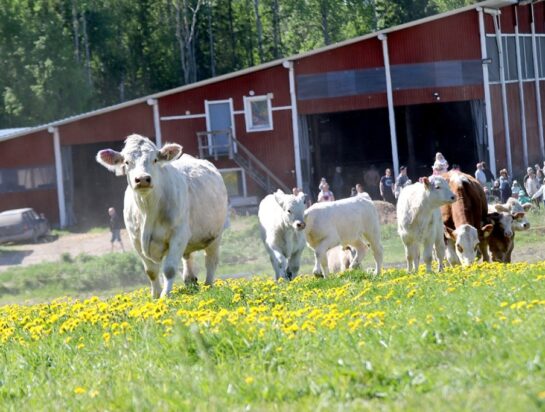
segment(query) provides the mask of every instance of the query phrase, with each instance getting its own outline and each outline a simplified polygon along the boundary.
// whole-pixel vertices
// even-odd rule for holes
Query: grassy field
[[[304,275],[289,283],[275,283],[269,278],[239,279],[217,282],[216,287],[195,289],[176,288],[171,299],[150,301],[147,288],[106,299],[92,298],[85,300],[60,299],[47,304],[0,307],[0,404],[3,410],[170,410],[193,411],[257,410],[295,411],[368,410],[542,410],[545,406],[544,342],[545,294],[545,263],[517,265],[480,264],[467,269],[448,269],[444,274],[409,274],[392,268],[375,280],[357,270],[323,280]]]

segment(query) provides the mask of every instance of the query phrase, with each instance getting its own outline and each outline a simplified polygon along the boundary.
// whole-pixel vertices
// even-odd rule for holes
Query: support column
[[[291,104],[292,125],[295,163],[296,186],[300,188],[303,186],[302,173],[300,143],[299,129],[297,105],[297,99],[295,87],[295,81],[294,66],[292,61],[283,61],[283,67],[289,70],[289,85]]]
[[[527,167],[529,163],[528,160],[528,147],[527,138],[526,115],[525,109],[524,90],[522,69],[521,54],[521,50],[519,30],[518,7],[519,6],[515,6],[515,31],[516,53],[518,80],[519,97],[520,111],[521,111],[520,116],[522,136],[523,150],[523,157],[524,167]]]
[[[493,130],[493,124],[489,77],[489,70],[488,65],[485,61],[488,57],[486,46],[486,34],[485,29],[483,9],[478,6],[477,10],[479,18],[479,24],[480,40],[483,75],[483,84],[485,105],[486,127],[489,158],[489,164],[491,172],[497,177],[495,150],[495,144]]]
[[[393,93],[391,76],[387,38],[386,34],[380,33],[377,37],[382,43],[386,84],[389,119],[392,154],[392,160],[394,172],[394,176],[398,177],[399,171],[399,164],[397,142],[397,137],[395,119],[395,115],[393,97]]]
[[[541,158],[545,158],[545,147],[543,125],[543,121],[541,101],[539,66],[538,58],[537,45],[534,11],[534,7],[533,3],[530,5],[531,9],[531,28],[532,38],[533,60],[535,79],[536,108],[537,110],[538,134],[539,138]]]
[[[158,100],[153,98],[149,98],[148,100],[147,98],[147,104],[153,107],[153,113],[154,123],[155,135],[156,145],[159,149],[162,145],[162,139],[160,121],[160,117]]]
[[[53,135],[53,140],[55,161],[56,177],[57,192],[59,213],[60,227],[62,228],[66,227],[67,223],[67,218],[65,201],[64,190],[64,183],[62,162],[60,142],[60,137],[58,127],[49,127],[47,131]]]

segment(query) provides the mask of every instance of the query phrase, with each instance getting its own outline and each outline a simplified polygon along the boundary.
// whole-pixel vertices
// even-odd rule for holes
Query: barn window
[[[0,169],[0,193],[13,192],[49,188],[55,188],[56,179],[54,166],[38,166],[40,167],[4,169]]]
[[[246,124],[246,132],[268,131],[273,129],[271,98],[267,95],[262,96],[244,97],[245,116]]]
[[[239,168],[228,168],[224,169],[219,170],[222,176],[227,189],[228,194],[229,198],[246,197],[246,184],[245,175],[243,170]]]

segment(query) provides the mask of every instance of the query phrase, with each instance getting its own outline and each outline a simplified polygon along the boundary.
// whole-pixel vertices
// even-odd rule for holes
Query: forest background
[[[0,0],[0,129],[36,125],[169,89],[313,49],[472,3],[467,0],[71,0]]]

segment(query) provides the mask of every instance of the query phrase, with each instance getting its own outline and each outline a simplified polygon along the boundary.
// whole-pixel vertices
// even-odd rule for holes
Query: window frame
[[[270,94],[254,96],[244,96],[244,111],[246,128],[246,132],[251,133],[255,132],[270,131],[274,129],[273,121],[272,98]],[[261,101],[266,101],[267,105],[267,113],[269,120],[269,124],[266,126],[257,126],[253,124],[252,115],[252,103]]]

